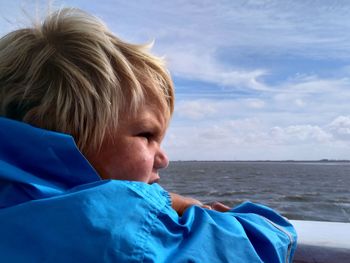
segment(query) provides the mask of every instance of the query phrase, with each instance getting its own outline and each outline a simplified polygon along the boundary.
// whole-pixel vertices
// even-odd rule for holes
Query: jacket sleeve
[[[225,213],[209,210],[194,206],[188,209],[182,217],[178,217],[175,211],[168,207],[162,210],[158,215],[152,227],[151,239],[148,243],[148,247],[145,251],[145,262],[151,261],[155,259],[156,262],[267,262],[271,263],[278,262],[292,262],[293,253],[296,247],[296,233],[292,225],[285,219],[271,209],[264,206],[247,202]]]
[[[32,201],[6,208],[0,209],[0,253],[2,262],[75,262],[200,262],[273,262],[285,262],[291,260],[295,245],[295,232],[291,225],[272,210],[262,206],[246,203],[226,213],[222,213],[197,207],[190,207],[181,218],[172,208],[168,193],[156,184],[150,186],[143,183],[110,180],[92,183],[80,186],[64,194]]]

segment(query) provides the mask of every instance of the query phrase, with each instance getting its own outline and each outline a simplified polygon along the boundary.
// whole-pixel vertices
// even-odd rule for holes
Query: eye
[[[153,139],[154,137],[152,133],[150,132],[142,132],[140,133],[136,136],[141,137],[142,137],[146,139],[148,140],[146,141],[149,141]]]

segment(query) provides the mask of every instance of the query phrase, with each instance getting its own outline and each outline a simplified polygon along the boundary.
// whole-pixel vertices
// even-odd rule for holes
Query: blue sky
[[[350,1],[267,1],[220,1],[119,1],[105,0],[93,1],[73,0],[69,1],[54,1],[53,7],[73,6],[81,8],[103,19],[112,31],[124,40],[139,43],[155,40],[154,53],[165,56],[176,86],[177,99],[174,117],[163,145],[171,160],[280,160],[350,159]],[[48,1],[27,1],[14,0],[0,2],[1,35],[28,22],[23,9],[32,17],[36,11],[35,5],[39,7],[39,13],[45,13]]]

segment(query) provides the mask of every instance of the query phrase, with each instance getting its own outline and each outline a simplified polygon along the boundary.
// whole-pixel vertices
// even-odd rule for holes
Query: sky
[[[176,91],[175,111],[163,147],[171,160],[289,160],[350,159],[350,1],[296,0],[292,1],[256,0],[237,0],[195,1],[191,0],[153,1],[72,0],[68,1],[51,1],[52,8],[77,7],[101,18],[116,35],[129,42],[144,43],[154,40],[153,53],[164,56],[175,83]],[[49,1],[0,0],[0,35],[27,24],[29,18],[46,11]]]

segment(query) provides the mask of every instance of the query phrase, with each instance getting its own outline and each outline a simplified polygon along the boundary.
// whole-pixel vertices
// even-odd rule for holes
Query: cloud
[[[248,99],[246,100],[247,102],[248,107],[256,109],[261,109],[265,107],[265,103],[264,101],[260,99],[256,99],[252,98],[253,99]]]
[[[180,101],[176,106],[176,111],[179,116],[183,118],[189,118],[187,119],[197,120],[210,117],[211,116],[217,112],[217,111],[214,105],[205,103],[206,102],[200,101]]]
[[[238,118],[247,119],[250,115],[249,119],[254,119],[254,115],[259,115],[264,114],[265,107],[272,107],[263,100],[258,98],[250,98],[248,99],[242,98],[228,99],[219,97],[218,99],[214,98],[209,99],[181,99],[177,101],[175,106],[174,121],[176,124],[188,120],[195,120],[197,124],[202,123],[213,122],[230,121]]]
[[[333,134],[335,137],[341,140],[345,140],[350,141],[350,116],[339,116],[330,123],[327,127]]]
[[[258,118],[234,119],[229,121],[215,122],[208,122],[204,125],[188,126],[179,126],[171,127],[167,138],[164,145],[172,159],[205,159],[209,160],[232,159],[255,159],[259,160],[274,159],[295,159],[299,160],[303,159],[308,160],[312,159],[316,160],[325,158],[334,159],[345,159],[350,158],[350,154],[348,150],[350,146],[350,116],[338,116],[329,123],[321,125],[298,124],[283,126],[271,126],[267,121]]]
[[[296,77],[295,79],[290,80],[286,83],[281,85],[281,87],[284,92],[288,92],[297,93],[301,95],[317,94],[322,93],[326,93],[333,92],[350,88],[350,82],[349,78],[333,78],[335,79],[329,78],[321,78],[312,74],[311,76]]]
[[[302,78],[298,76],[275,85],[265,85],[269,90],[261,91],[257,91],[243,96],[239,96],[236,90],[225,89],[225,92],[215,86],[204,93],[204,97],[201,99],[200,87],[196,94],[196,98],[183,96],[178,101],[175,113],[184,118],[191,115],[193,119],[201,119],[217,117],[218,120],[226,119],[228,116],[238,118],[244,117],[261,116],[265,115],[275,119],[275,126],[288,123],[292,125],[299,123],[304,123],[313,125],[318,123],[327,121],[338,116],[350,112],[350,106],[348,102],[350,99],[350,78],[344,78],[340,79],[334,78],[323,78],[315,76],[303,76]]]
[[[296,144],[305,143],[310,144],[315,142],[320,143],[327,143],[331,142],[333,138],[332,135],[327,132],[318,126],[306,125],[294,125],[283,128],[279,127],[273,127],[270,132],[271,138],[271,142],[275,142],[287,144],[291,143]]]
[[[246,70],[244,69],[232,67],[231,68],[221,64],[211,52],[214,51],[208,50],[201,52],[199,46],[194,48],[189,47],[181,50],[177,47],[169,47],[167,50],[169,65],[171,70],[174,75],[193,80],[198,80],[207,82],[226,87],[247,88],[255,90],[267,90],[268,88],[262,83],[258,79],[266,75],[267,71],[263,69]]]

